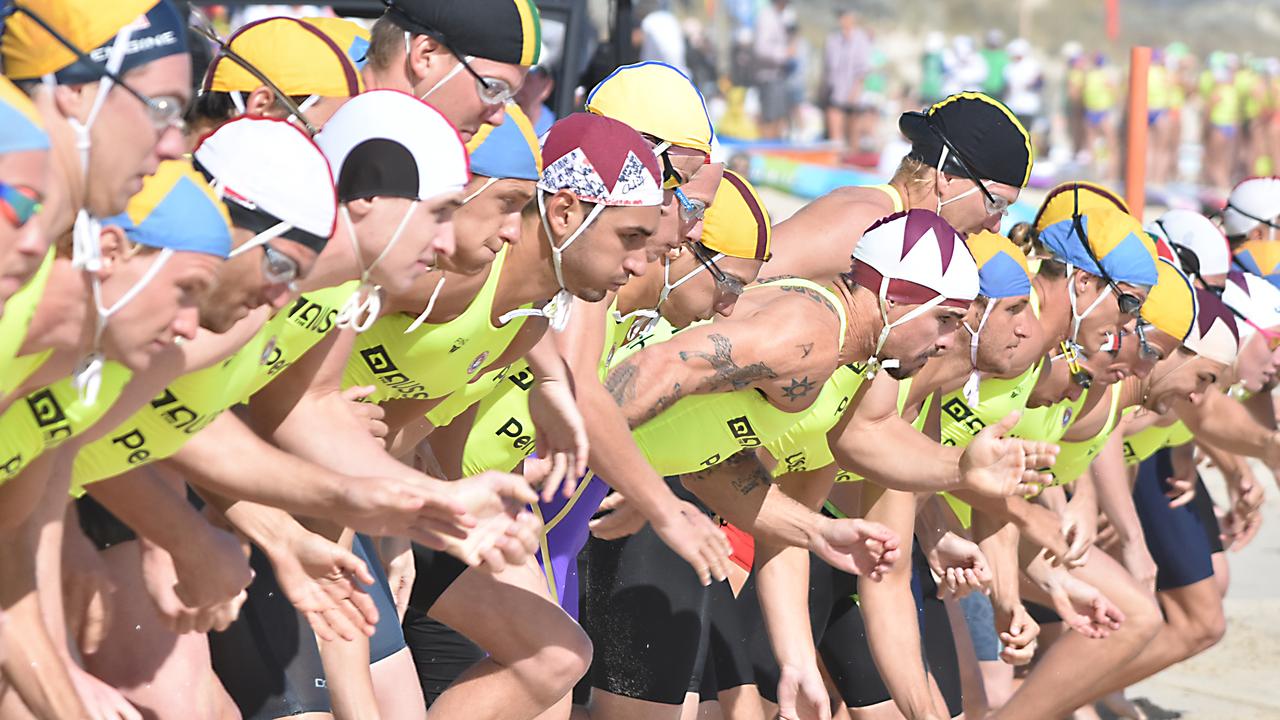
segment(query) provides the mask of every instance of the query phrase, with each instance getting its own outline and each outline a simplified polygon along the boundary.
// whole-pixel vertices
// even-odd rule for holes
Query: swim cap
[[[1183,209],[1175,209],[1167,212],[1148,226],[1149,231],[1177,248],[1181,248],[1180,263],[1185,271],[1193,275],[1213,275],[1226,274],[1230,267],[1230,249],[1226,238],[1214,223],[1200,213]]]
[[[1035,157],[1030,134],[1009,109],[997,100],[978,92],[963,92],[949,97],[935,104],[923,112],[906,112],[899,118],[899,130],[913,145],[908,156],[936,168],[946,150],[946,161],[940,171],[967,178],[972,172],[978,180],[990,180],[1015,187],[1026,187]]]
[[[142,191],[130,198],[126,211],[120,215],[104,220],[104,225],[119,226],[133,242],[150,247],[209,254],[224,259],[229,255],[232,241],[229,216],[226,208],[201,175],[185,160],[169,160],[161,163],[156,173],[144,180]]]
[[[1077,212],[1081,213],[1101,207],[1116,209],[1128,214],[1129,209],[1125,201],[1112,191],[1105,187],[1094,183],[1080,181],[1059,184],[1047,194],[1041,204],[1034,221],[1034,226],[1037,231],[1043,231],[1045,227],[1070,217]]]
[[[412,33],[431,36],[460,54],[505,63],[527,66],[538,64],[542,44],[540,16],[537,6],[530,0],[382,0],[388,8],[386,15],[395,25]]]
[[[282,120],[246,116],[225,123],[201,141],[193,153],[195,166],[223,196],[235,226],[259,233],[284,222],[290,228],[281,235],[320,252],[333,232],[336,215],[336,202],[332,175],[324,155],[307,134],[292,124]]]
[[[228,40],[229,48],[268,78],[285,94],[292,97],[320,96],[325,97],[348,97],[358,94],[363,88],[359,72],[344,48],[319,27],[304,21],[286,17],[272,17],[248,24],[237,30]],[[218,52],[208,67],[203,84],[204,92],[251,92],[264,84],[239,63],[222,52]]]
[[[703,97],[691,80],[675,67],[661,62],[644,62],[617,68],[587,95],[586,109],[591,113],[619,120],[637,131],[678,146],[711,153],[714,131]]]
[[[8,20],[0,45],[6,76],[18,80],[39,78],[54,72],[59,83],[70,84],[93,82],[100,79],[117,40],[128,36],[122,47],[122,64],[114,71],[119,75],[163,57],[187,53],[186,24],[170,0],[115,0],[105,3],[95,0],[21,0]],[[79,51],[88,55],[93,62],[82,60],[34,20],[28,12],[37,16]]]
[[[506,178],[537,181],[542,175],[542,154],[538,139],[528,118],[516,104],[506,106],[507,120],[500,126],[483,125],[466,146],[470,156],[471,171],[474,175],[499,179]]]
[[[891,214],[876,222],[863,235],[854,249],[851,276],[854,283],[870,290],[884,299],[911,305],[927,303],[940,297],[940,304],[966,309],[979,293],[978,273],[974,258],[959,233],[934,212],[922,208]]]
[[[1236,250],[1234,257],[1237,264],[1246,271],[1264,278],[1280,287],[1280,241],[1254,240],[1245,243]]]
[[[986,230],[969,236],[967,244],[976,264],[979,280],[979,293],[988,298],[994,299],[1029,296],[1031,291],[1030,272],[1025,254],[1007,238],[999,234]]]
[[[1239,322],[1239,316],[1237,325],[1242,341],[1261,329],[1268,329],[1280,326],[1280,290],[1263,278],[1253,274],[1235,271],[1228,274],[1222,300],[1247,322]]]
[[[622,122],[610,118],[584,113],[576,113],[555,123],[545,136],[542,151],[544,169],[537,187],[550,194],[567,189],[584,202],[609,206],[660,206],[664,202],[657,160],[649,145],[638,132]]]
[[[1194,323],[1196,311],[1196,301],[1191,281],[1178,267],[1175,263],[1163,258],[1156,260],[1157,281],[1150,291],[1140,311],[1142,320],[1148,323],[1170,336],[1181,341],[1186,338]]]
[[[358,70],[362,70],[367,61],[368,49],[370,45],[371,35],[370,31],[361,25],[345,18],[331,17],[306,17],[303,21],[319,29],[342,49]]]
[[[1183,340],[1184,347],[1203,357],[1229,365],[1234,362],[1240,348],[1240,335],[1234,314],[1217,295],[1204,289],[1196,288],[1195,292],[1197,304],[1195,321],[1188,336]]]
[[[1258,177],[1247,179],[1237,184],[1230,194],[1222,215],[1225,233],[1230,237],[1245,235],[1260,223],[1272,222],[1280,213],[1280,178],[1272,177]]]
[[[456,128],[433,107],[411,95],[396,90],[374,90],[359,95],[344,104],[330,119],[315,139],[333,168],[340,202],[384,196],[423,200],[462,190],[470,176],[466,150]]]
[[[730,257],[767,261],[771,256],[771,221],[763,203],[750,183],[739,175],[726,169],[721,180],[712,204],[706,209],[700,243],[712,250]]]
[[[1079,216],[1079,229],[1083,230],[1093,256],[1085,249],[1073,218],[1061,220],[1045,228],[1039,235],[1040,242],[1060,261],[1099,277],[1103,275],[1102,269],[1117,282],[1149,287],[1155,285],[1157,278],[1154,244],[1136,219],[1120,210],[1100,207]],[[1102,268],[1093,260],[1095,256],[1101,264]]]
[[[47,150],[50,145],[48,136],[44,129],[37,110],[28,97],[8,80],[0,76],[0,154],[36,150]]]

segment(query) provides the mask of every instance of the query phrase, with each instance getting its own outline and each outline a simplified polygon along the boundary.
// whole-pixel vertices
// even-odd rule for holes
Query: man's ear
[[[361,220],[372,212],[373,202],[373,198],[362,198],[349,201],[343,204],[346,208],[353,221]]]
[[[578,214],[577,210],[582,204],[572,192],[563,189],[548,197],[545,203],[547,222],[553,233],[558,237],[563,238],[569,234],[574,223],[574,216]]]
[[[55,108],[65,118],[75,118],[83,122],[88,113],[88,108],[92,106],[90,97],[91,93],[89,87],[95,83],[83,83],[74,85],[58,85],[53,88],[53,96]]]
[[[250,93],[245,104],[246,115],[256,116],[281,117],[288,114],[286,109],[283,116],[281,110],[278,106],[275,94],[268,87],[260,86]]]
[[[126,259],[130,244],[124,232],[119,226],[109,225],[102,228],[99,239],[102,259],[100,269],[97,274],[100,281],[105,281],[116,271],[120,263]]]
[[[412,36],[408,44],[409,51],[408,62],[414,76],[420,79],[428,77],[435,64],[440,62],[443,55],[449,54],[444,46],[428,35],[421,34]]]

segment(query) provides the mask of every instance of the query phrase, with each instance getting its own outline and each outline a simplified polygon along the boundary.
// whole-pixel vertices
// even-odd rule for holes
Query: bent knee
[[[1203,652],[1212,647],[1222,640],[1226,631],[1226,621],[1222,613],[1218,612],[1207,618],[1200,618],[1191,627],[1191,643],[1196,653]]]
[[[512,666],[533,694],[549,706],[567,694],[587,672],[591,662],[593,649],[590,639],[575,623],[573,633],[568,633],[554,642],[548,642],[526,659]]]

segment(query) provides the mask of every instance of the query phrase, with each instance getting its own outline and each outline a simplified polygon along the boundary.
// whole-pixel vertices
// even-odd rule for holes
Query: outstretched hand
[[[1004,437],[1018,422],[1020,414],[1015,412],[996,423],[983,429],[966,448],[960,459],[961,484],[964,488],[988,497],[1001,498],[1013,495],[1037,495],[1052,479],[1050,475],[1038,469],[1050,467],[1056,462],[1058,448],[1055,444]]]
[[[809,549],[835,568],[876,581],[880,580],[900,559],[899,540],[897,534],[882,524],[856,518],[832,519],[823,517],[823,522]]]

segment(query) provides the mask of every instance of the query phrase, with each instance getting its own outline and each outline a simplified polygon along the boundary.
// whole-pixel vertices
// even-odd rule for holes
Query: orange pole
[[[1151,48],[1136,46],[1131,49],[1130,64],[1126,170],[1125,175],[1126,199],[1132,214],[1141,220],[1145,204],[1145,184],[1148,141],[1148,73],[1151,57]]]

